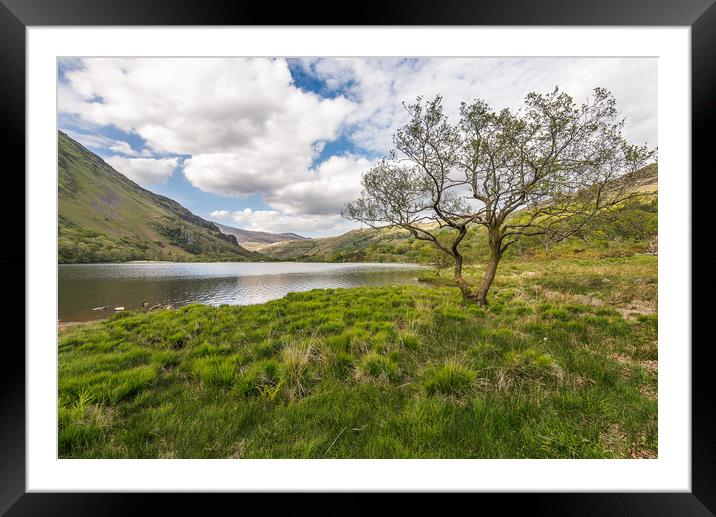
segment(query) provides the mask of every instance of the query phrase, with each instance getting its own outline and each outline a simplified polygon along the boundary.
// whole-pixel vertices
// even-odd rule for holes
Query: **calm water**
[[[276,263],[146,263],[124,264],[81,264],[59,265],[59,319],[63,321],[79,321],[103,318],[113,313],[115,307],[122,306],[129,310],[141,308],[143,303],[179,306],[190,303],[243,305],[259,303],[283,297],[289,292],[310,290],[317,288],[339,288],[374,285],[416,284],[421,266],[404,264],[353,263],[349,264],[280,262]],[[99,310],[91,309],[107,306]]]

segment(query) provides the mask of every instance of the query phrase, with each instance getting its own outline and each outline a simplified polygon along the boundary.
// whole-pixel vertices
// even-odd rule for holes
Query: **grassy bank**
[[[655,457],[657,453],[657,374],[656,257],[639,256],[616,259],[512,262],[501,265],[489,309],[461,308],[459,293],[439,277],[431,285],[327,290],[298,293],[262,305],[213,308],[199,305],[144,314],[120,313],[107,321],[61,329],[59,341],[59,452],[61,457],[402,458],[612,458]],[[479,268],[468,268],[468,275],[479,276]]]

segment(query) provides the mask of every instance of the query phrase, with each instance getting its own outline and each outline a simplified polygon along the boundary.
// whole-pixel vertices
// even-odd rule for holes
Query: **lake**
[[[415,284],[423,266],[411,264],[357,263],[307,263],[285,262],[249,263],[158,263],[89,264],[63,264],[58,266],[58,316],[61,321],[83,321],[104,318],[114,313],[114,308],[121,306],[128,310],[140,309],[145,302],[150,308],[156,304],[178,306],[190,303],[242,305],[261,303],[283,297],[289,292],[304,291],[319,288],[341,288],[382,285]]]

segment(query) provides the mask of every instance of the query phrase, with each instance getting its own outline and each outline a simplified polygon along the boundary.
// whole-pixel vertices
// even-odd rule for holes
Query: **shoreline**
[[[109,318],[100,318],[102,319],[83,321],[60,321],[58,320],[57,324],[58,328],[58,332],[64,331],[72,327],[88,325],[99,322],[105,321]]]
[[[271,260],[249,261],[159,261],[143,260],[141,261],[111,262],[78,262],[64,263],[58,262],[57,266],[77,266],[100,265],[107,266],[111,265],[144,264],[180,264],[184,265],[215,264],[318,264],[346,264],[389,265],[430,267],[430,265],[417,262],[386,262],[364,261],[321,261],[299,260]]]

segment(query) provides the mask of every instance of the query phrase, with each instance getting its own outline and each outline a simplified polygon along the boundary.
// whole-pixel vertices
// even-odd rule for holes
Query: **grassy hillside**
[[[309,291],[260,305],[211,307],[194,304],[175,311],[117,314],[111,320],[61,329],[59,343],[59,456],[63,458],[652,458],[657,456],[657,257],[644,256],[593,260],[505,261],[498,272],[490,308],[463,307],[456,288],[409,286]],[[481,276],[480,268],[470,265],[465,273],[473,281]]]
[[[415,260],[415,256],[423,246],[410,238],[407,232],[397,229],[363,229],[351,231],[336,237],[309,239],[276,243],[261,248],[261,252],[270,258],[282,260],[298,260],[338,262],[346,261],[350,262],[365,261],[406,262]]]
[[[658,169],[655,163],[618,180],[627,182],[630,189],[645,195],[629,203],[628,207],[621,213],[618,221],[606,224],[603,230],[585,240],[574,238],[557,245],[541,242],[538,238],[525,239],[509,249],[508,256],[523,258],[574,256],[608,257],[633,255],[647,251],[650,242],[657,232],[657,217],[658,209],[656,192],[658,187]],[[398,229],[362,229],[349,232],[340,236],[278,243],[262,247],[260,252],[271,258],[282,260],[328,261],[343,261],[414,262],[429,263],[435,260],[437,253],[430,243],[415,240],[408,232]],[[470,230],[461,247],[467,262],[485,259],[489,255],[484,227],[474,226]]]
[[[233,235],[241,246],[251,250],[259,250],[269,244],[280,242],[298,240],[303,240],[308,238],[294,233],[272,233],[260,231],[256,231],[241,229],[219,223],[215,223],[221,232],[227,235]]]
[[[60,263],[93,262],[118,262],[135,260],[201,261],[212,260],[238,260],[254,259],[259,256],[239,246],[233,236],[224,235],[215,225],[193,214],[171,199],[151,193],[112,168],[99,157],[63,133],[58,131],[58,259]]]

